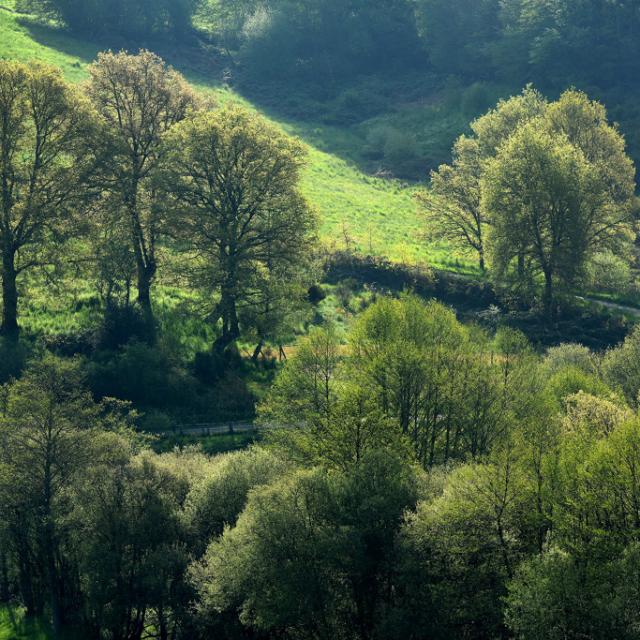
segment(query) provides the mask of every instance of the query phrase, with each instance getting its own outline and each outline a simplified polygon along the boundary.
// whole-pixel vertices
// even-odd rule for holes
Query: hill
[[[320,213],[322,238],[330,249],[354,249],[364,254],[388,258],[394,262],[413,263],[427,263],[447,268],[470,268],[462,258],[451,254],[447,247],[427,243],[424,239],[424,227],[413,198],[416,186],[400,181],[373,176],[358,168],[354,162],[327,151],[328,147],[354,148],[359,144],[348,131],[324,125],[317,126],[306,121],[277,119],[278,123],[289,133],[301,137],[309,146],[309,164],[303,179],[303,191]],[[64,30],[37,21],[34,17],[15,12],[15,3],[5,1],[0,8],[0,58],[22,60],[39,60],[62,68],[66,77],[73,82],[81,82],[86,76],[85,68],[106,45],[100,47],[74,37]],[[196,88],[213,96],[218,102],[239,101],[248,107],[252,104],[231,88],[207,77],[188,62],[185,55],[171,55],[161,50],[162,55],[182,72]],[[267,108],[265,115],[273,117]]]

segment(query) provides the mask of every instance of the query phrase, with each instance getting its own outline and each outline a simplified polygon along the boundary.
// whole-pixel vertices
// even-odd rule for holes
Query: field
[[[424,238],[424,226],[413,196],[419,186],[372,176],[360,170],[355,163],[323,150],[326,146],[347,148],[359,144],[358,139],[337,128],[317,126],[308,122],[277,120],[288,133],[299,136],[309,144],[309,162],[303,178],[302,188],[305,194],[318,211],[321,222],[321,238],[329,249],[350,249],[369,255],[382,256],[397,262],[410,264],[425,263],[449,269],[473,272],[473,266],[461,256],[453,255],[447,246],[429,244]],[[69,80],[80,83],[86,76],[86,65],[94,59],[100,48],[72,37],[53,26],[39,24],[29,17],[15,13],[13,0],[4,0],[0,6],[0,59],[38,60],[60,67]],[[169,59],[200,90],[214,95],[217,102],[238,101],[251,106],[245,99],[228,87],[223,87],[177,60]],[[322,141],[330,137],[331,145],[323,145]]]

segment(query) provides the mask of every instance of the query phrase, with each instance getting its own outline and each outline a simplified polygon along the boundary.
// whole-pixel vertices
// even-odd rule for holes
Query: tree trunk
[[[479,267],[482,274],[486,274],[486,266],[484,254],[484,251],[481,249],[479,253]]]
[[[40,598],[37,598],[33,583],[35,570],[30,560],[30,550],[24,536],[22,531],[18,532],[13,532],[12,535],[17,544],[18,576],[19,589],[23,605],[26,610],[25,615],[30,618],[35,618],[41,614],[43,608]]]
[[[264,343],[262,339],[261,338],[255,349],[252,356],[252,360],[254,364],[257,364],[258,362],[259,357],[262,352],[263,347]]]
[[[552,274],[549,270],[545,270],[544,274],[545,280],[545,284],[543,300],[545,312],[550,319],[553,315],[553,301],[554,297],[553,292],[553,279]]]
[[[524,279],[525,273],[525,258],[523,253],[519,251],[518,258],[518,278],[521,284]]]
[[[146,265],[140,260],[138,260],[137,271],[137,301],[144,318],[147,330],[147,337],[152,344],[155,340],[155,320],[152,307],[151,298],[151,286],[153,278],[155,274],[155,267]]]
[[[224,354],[228,347],[236,341],[240,336],[240,331],[235,299],[231,292],[227,289],[222,291],[222,296],[219,307],[222,321],[222,333],[213,346],[214,353],[220,356]]]
[[[17,279],[17,272],[15,266],[15,252],[11,249],[6,249],[3,251],[2,272],[2,281],[3,311],[1,331],[2,335],[11,339],[17,339],[19,334],[18,317],[18,302]]]
[[[9,602],[10,596],[9,576],[8,569],[8,561],[6,552],[4,549],[0,551],[0,602],[4,603]]]
[[[151,302],[151,286],[156,273],[156,266],[153,252],[152,239],[149,240],[149,246],[145,241],[145,233],[140,220],[140,214],[138,208],[138,193],[140,182],[139,171],[135,169],[129,194],[125,198],[129,213],[131,228],[131,238],[136,264],[137,286],[137,302],[143,314],[147,327],[148,341],[153,342],[155,338],[155,324]]]

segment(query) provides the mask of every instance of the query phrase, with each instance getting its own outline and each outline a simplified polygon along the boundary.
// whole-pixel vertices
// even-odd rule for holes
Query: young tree
[[[485,219],[481,204],[480,182],[482,173],[482,165],[478,142],[471,138],[462,135],[456,142],[453,149],[453,161],[451,165],[441,165],[438,170],[431,173],[431,191],[419,199],[427,215],[428,228],[431,236],[448,241],[464,250],[475,252],[478,257],[480,270],[484,273],[486,268],[485,259]]]
[[[34,62],[28,66],[13,62],[0,61],[0,241],[3,313],[1,332],[14,339],[18,334],[19,277],[27,271],[50,263],[61,256],[60,246],[70,231],[68,222],[72,204],[77,201],[90,164],[89,146],[86,142],[91,133],[94,121],[89,103],[65,82],[59,70]]]
[[[219,111],[203,114],[178,126],[167,141],[167,148],[172,150],[169,168],[164,178],[165,188],[171,191],[181,211],[178,231],[188,249],[190,279],[197,288],[219,299],[210,317],[214,323],[221,322],[221,334],[214,344],[214,352],[220,356],[240,335],[240,310],[247,307],[263,307],[266,299],[274,306],[280,303],[272,297],[277,291],[287,296],[288,287],[269,287],[272,278],[283,284],[296,278],[313,242],[316,222],[315,217],[299,190],[299,179],[305,156],[303,144],[286,135],[262,118],[238,107],[227,107]]]
[[[340,340],[333,325],[321,328],[312,328],[308,335],[298,341],[294,356],[288,361],[259,409],[261,420],[266,423],[293,424],[297,423],[309,427],[322,427],[327,428],[335,416],[339,384],[338,369],[341,361]]]
[[[152,329],[153,323],[151,289],[158,270],[157,243],[164,230],[165,212],[154,185],[153,177],[163,165],[167,148],[162,143],[166,132],[196,107],[196,97],[180,74],[166,65],[157,55],[142,50],[138,55],[108,52],[99,54],[97,61],[89,67],[90,79],[88,86],[88,93],[101,117],[103,125],[100,182],[109,195],[105,199],[106,225],[120,225],[127,230],[136,265],[138,302]]]

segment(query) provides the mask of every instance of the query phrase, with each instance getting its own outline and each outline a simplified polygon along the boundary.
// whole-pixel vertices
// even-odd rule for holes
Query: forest
[[[640,640],[640,265],[636,163],[640,158],[637,64],[640,4],[598,0],[0,0],[0,640]]]

